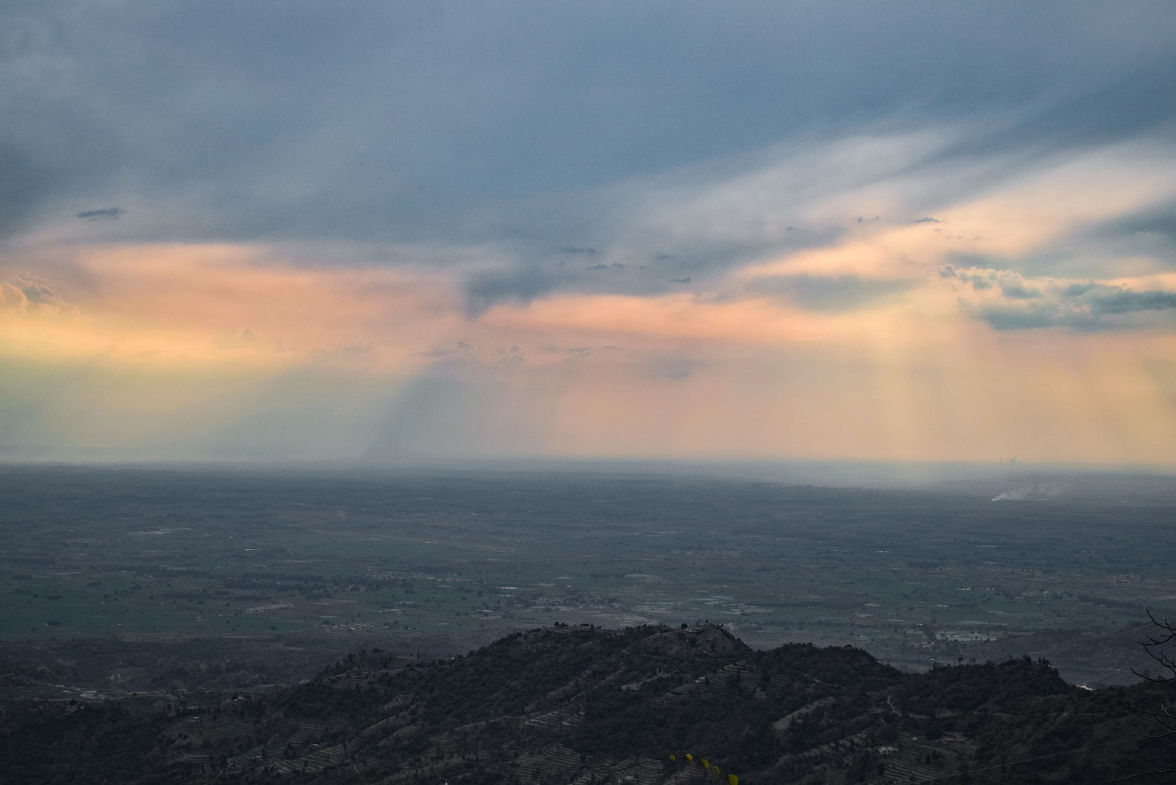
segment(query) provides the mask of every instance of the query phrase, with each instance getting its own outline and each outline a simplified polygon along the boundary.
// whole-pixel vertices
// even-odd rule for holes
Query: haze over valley
[[[1176,500],[1166,477],[1030,473],[1010,469],[926,485],[870,489],[764,481],[774,467],[764,467],[753,477],[695,471],[524,470],[426,470],[10,466],[0,468],[6,499],[0,563],[8,600],[1,630],[7,652],[137,643],[220,640],[230,647],[283,647],[305,671],[363,644],[431,655],[460,653],[511,632],[558,622],[612,627],[710,620],[760,648],[795,642],[858,646],[903,669],[924,670],[933,664],[1028,655],[1048,657],[1072,682],[1125,683],[1142,664],[1137,644],[1148,607],[1162,615],[1175,607],[1168,532],[1176,514]],[[144,688],[111,671],[83,686],[113,695]],[[260,672],[239,675],[241,687],[269,678]]]

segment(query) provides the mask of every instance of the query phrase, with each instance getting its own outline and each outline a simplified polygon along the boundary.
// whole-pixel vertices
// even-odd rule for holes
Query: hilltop
[[[0,742],[5,776],[24,783],[216,783],[225,782],[414,783],[717,783],[736,773],[740,782],[1102,782],[1165,765],[1163,740],[1149,739],[1147,721],[1130,706],[1153,706],[1164,697],[1163,684],[1086,690],[1069,685],[1045,661],[1022,658],[999,663],[961,664],[912,675],[884,665],[860,649],[792,644],[757,652],[717,625],[615,629],[559,625],[514,634],[466,655],[430,661],[376,650],[353,653],[302,684],[247,695],[103,701],[13,701],[4,706]]]

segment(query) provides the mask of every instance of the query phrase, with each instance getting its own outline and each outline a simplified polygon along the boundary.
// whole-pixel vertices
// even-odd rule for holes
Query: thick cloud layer
[[[1092,144],[1147,130],[1176,119],[1168,5],[865,3],[846,6],[739,2],[727,4],[373,3],[58,3],[8,4],[1,19],[0,166],[5,183],[0,232],[12,233],[117,204],[128,214],[102,231],[103,238],[191,242],[320,240],[441,246],[490,243],[509,250],[510,269],[472,279],[469,294],[476,303],[582,284],[587,278],[553,269],[567,247],[592,247],[613,255],[690,253],[690,249],[630,247],[627,205],[655,194],[654,176],[683,171],[689,179],[730,178],[761,163],[749,154],[870,128],[906,129],[990,120],[934,154],[946,160],[998,149],[1011,156],[1035,156],[1045,147]],[[742,243],[722,242],[680,265],[687,274],[786,246],[778,237],[748,235]],[[617,290],[643,284],[617,280]]]

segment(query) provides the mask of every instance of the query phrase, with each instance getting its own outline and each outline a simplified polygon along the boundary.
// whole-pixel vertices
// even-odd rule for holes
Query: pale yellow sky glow
[[[217,244],[69,244],[50,251],[58,263],[33,275],[17,253],[5,258],[0,340],[7,398],[38,399],[41,437],[80,452],[179,457],[251,451],[250,439],[276,444],[295,457],[359,459],[406,451],[427,454],[846,459],[1082,462],[1172,465],[1176,432],[1176,336],[1170,322],[1113,329],[1067,329],[1065,323],[1004,331],[983,309],[1038,304],[1090,278],[1020,274],[959,264],[957,253],[1019,254],[1036,252],[1075,224],[1087,225],[1172,194],[1169,176],[1109,154],[1095,157],[1088,172],[1073,162],[1015,179],[1006,192],[992,191],[937,211],[934,222],[860,225],[822,245],[738,265],[686,292],[638,294],[555,291],[474,311],[466,307],[460,271],[419,264],[331,266],[284,259],[277,246]],[[790,288],[798,278],[811,287],[899,283],[875,297],[830,304]],[[1107,277],[1100,286],[1161,293],[1173,283],[1172,274],[1152,269],[1147,275]],[[1098,201],[1077,186],[1096,174],[1107,198]],[[1068,305],[1059,301],[1064,318],[1087,314]],[[1009,300],[1010,286],[1039,293]],[[411,444],[395,441],[407,418]]]
[[[459,293],[440,276],[403,269],[315,269],[284,266],[265,248],[220,246],[152,246],[102,247],[76,252],[68,278],[87,282],[77,290],[47,303],[31,303],[17,294],[0,314],[6,328],[0,341],[8,353],[31,359],[104,362],[112,365],[218,370],[235,367],[281,370],[317,363],[351,365],[353,372],[388,373],[421,364],[417,352],[452,333],[461,321]],[[360,352],[371,355],[362,362],[351,362]]]

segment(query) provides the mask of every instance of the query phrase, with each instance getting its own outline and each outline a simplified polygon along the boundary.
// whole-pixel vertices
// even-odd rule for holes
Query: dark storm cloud
[[[244,241],[443,245],[501,244],[516,255],[515,270],[473,276],[466,287],[473,307],[552,290],[600,285],[543,264],[551,249],[612,264],[630,230],[626,208],[646,197],[642,179],[701,165],[715,179],[738,173],[746,155],[795,140],[847,135],[876,124],[910,129],[1010,113],[1019,122],[965,138],[940,156],[967,156],[986,149],[1037,154],[1056,139],[1075,145],[1112,139],[1176,119],[1169,5],[1102,6],[1055,3],[856,5],[852,14],[818,4],[744,2],[710,5],[413,2],[335,4],[224,1],[201,3],[8,3],[0,14],[0,179],[0,239],[114,195],[138,220],[109,228],[113,239],[164,241]],[[681,272],[700,276],[779,247],[776,233],[744,237],[682,252]],[[609,277],[617,288],[653,285],[620,275]]]

